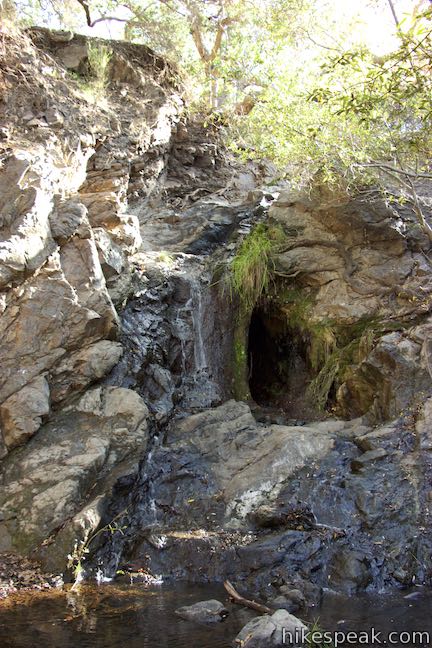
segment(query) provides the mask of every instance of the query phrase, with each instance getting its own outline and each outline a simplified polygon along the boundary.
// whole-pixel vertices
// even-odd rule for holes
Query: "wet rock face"
[[[211,276],[206,270],[203,260],[180,254],[168,259],[168,267],[163,264],[164,256],[153,255],[142,255],[142,266],[145,278],[137,290],[137,296],[130,300],[121,315],[122,331],[120,339],[125,349],[124,356],[108,379],[109,384],[119,384],[137,391],[147,402],[158,424],[166,423],[175,409],[194,410],[220,403],[232,390],[229,369],[234,325],[229,302],[217,289],[210,286]]]
[[[419,449],[414,431],[408,420],[377,428],[366,427],[361,420],[349,422],[330,420],[301,427],[257,425],[246,404],[231,401],[220,407],[171,423],[165,442],[153,450],[150,460],[144,464],[130,495],[121,504],[129,503],[129,514],[123,519],[128,532],[107,539],[97,558],[107,569],[116,570],[119,560],[132,562],[153,573],[191,581],[232,580],[272,601],[282,601],[288,611],[316,600],[316,590],[325,587],[348,593],[430,581],[432,570],[429,531],[429,453]],[[416,508],[407,505],[411,500],[419,503]]]

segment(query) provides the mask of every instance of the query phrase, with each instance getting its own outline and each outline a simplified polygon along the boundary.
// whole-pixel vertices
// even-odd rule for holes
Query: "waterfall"
[[[229,337],[232,324],[229,308],[218,291],[211,286],[212,271],[207,258],[227,241],[237,227],[239,236],[244,236],[259,215],[249,208],[224,208],[221,216],[220,208],[212,205],[198,205],[188,210],[184,226],[189,218],[205,216],[209,224],[206,230],[198,229],[196,250],[176,250],[169,264],[161,262],[162,255],[158,250],[144,252],[141,259],[142,273],[138,275],[134,296],[127,302],[121,314],[121,342],[125,350],[122,358],[105,382],[136,390],[148,405],[152,418],[152,432],[148,440],[147,449],[130,486],[115,493],[106,511],[104,524],[121,511],[125,512],[121,519],[122,532],[102,535],[94,546],[94,572],[99,578],[114,577],[119,564],[128,554],[138,538],[163,551],[167,541],[163,531],[174,523],[188,529],[188,518],[179,521],[175,508],[182,507],[179,501],[172,510],[167,504],[164,492],[169,492],[173,475],[181,475],[182,483],[178,486],[179,492],[194,479],[194,467],[177,465],[177,455],[165,443],[164,436],[171,420],[221,404],[228,391],[224,369],[230,361]],[[154,241],[154,230],[148,230],[149,241]],[[193,229],[187,229],[188,238]]]
[[[175,330],[181,346],[181,358],[182,374],[184,377],[187,373],[187,341],[189,329],[187,322],[187,318],[193,310],[193,298],[191,296],[184,306],[179,307],[175,319]]]
[[[195,369],[197,373],[203,372],[204,370],[208,369],[208,361],[203,336],[203,314],[202,291],[200,282],[195,278],[191,278],[191,284],[192,316],[194,339],[194,351]]]

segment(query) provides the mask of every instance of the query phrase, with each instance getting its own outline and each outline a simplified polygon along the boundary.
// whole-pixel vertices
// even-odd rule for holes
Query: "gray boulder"
[[[223,621],[227,617],[229,613],[223,604],[216,600],[210,600],[208,601],[199,602],[190,606],[185,606],[176,610],[177,615],[186,620],[209,624]]]
[[[81,203],[78,197],[63,201],[58,205],[56,210],[51,213],[49,218],[52,237],[62,243],[63,243],[76,233],[80,238],[91,238],[91,230],[87,215],[87,209],[85,205]]]
[[[305,642],[305,636],[307,632],[307,627],[297,618],[289,613],[285,610],[279,609],[272,615],[265,615],[251,620],[239,633],[233,643],[235,648],[246,646],[249,648],[281,648],[288,645],[292,646],[293,648],[303,646]]]

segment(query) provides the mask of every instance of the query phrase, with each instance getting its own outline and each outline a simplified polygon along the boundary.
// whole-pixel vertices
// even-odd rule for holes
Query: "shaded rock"
[[[416,431],[418,436],[421,449],[426,450],[432,450],[432,398],[428,398],[425,403],[422,411],[416,423]]]
[[[50,224],[52,236],[61,243],[63,243],[72,236],[76,234],[81,238],[90,238],[91,234],[90,226],[87,216],[87,210],[84,204],[73,198],[59,204],[54,212],[50,216]]]
[[[105,227],[109,228],[114,226],[120,222],[120,214],[122,206],[122,202],[117,194],[113,192],[98,192],[88,193],[80,192],[80,199],[87,208],[89,221],[93,228],[100,227]]]
[[[306,308],[309,321],[326,325],[329,321],[341,347],[352,343],[351,351],[347,347],[343,370],[338,372],[331,389],[335,394],[333,405],[343,418],[352,418],[368,414],[369,422],[380,422],[394,418],[421,392],[428,394],[430,390],[430,376],[427,368],[429,328],[428,316],[432,284],[430,280],[432,267],[428,261],[419,257],[413,214],[403,206],[387,204],[378,193],[367,198],[360,196],[353,200],[345,196],[332,195],[318,187],[315,196],[283,191],[270,208],[270,217],[284,230],[285,240],[283,250],[277,255],[276,264],[282,272],[294,278],[290,289],[296,291],[296,300]],[[280,312],[289,327],[289,316],[281,289]]]
[[[186,620],[209,624],[223,621],[228,616],[229,612],[223,604],[216,600],[208,600],[210,601],[199,602],[190,606],[185,606],[180,608],[175,611],[177,615]]]
[[[116,244],[105,230],[101,228],[96,228],[94,231],[95,238],[98,249],[100,261],[102,266],[105,277],[110,278],[114,275],[120,275],[124,268],[126,263],[126,257],[121,247]]]
[[[307,627],[298,619],[285,610],[279,609],[272,615],[264,615],[258,618],[251,620],[240,632],[237,636],[232,645],[235,647],[240,647],[246,645],[250,648],[282,648],[288,644],[296,648],[304,645],[307,631]]]
[[[395,423],[390,423],[372,430],[361,427],[357,428],[356,434],[353,439],[358,448],[364,452],[380,449],[385,443],[395,432]],[[368,432],[365,434],[361,432]]]
[[[142,242],[138,218],[134,215],[128,214],[122,214],[120,217],[119,223],[110,229],[110,235],[115,242],[123,248],[127,250],[130,255],[132,255],[140,249]]]
[[[258,527],[265,528],[277,528],[281,527],[297,529],[309,529],[314,528],[316,521],[315,517],[312,511],[306,507],[295,506],[294,504],[278,501],[270,505],[265,504],[252,511],[248,516]]]
[[[60,60],[66,68],[76,71],[79,71],[82,65],[88,56],[88,51],[87,44],[75,43],[72,43],[60,48],[57,54]]]
[[[62,113],[54,107],[50,107],[45,111],[44,116],[47,123],[50,128],[56,128],[54,129],[61,128],[64,124],[64,117]]]
[[[3,439],[3,437],[4,436],[0,435],[0,460],[4,458],[7,454],[8,452],[7,447]]]
[[[280,595],[275,598],[271,600],[271,606],[277,609],[284,609],[290,612],[295,612],[302,608],[306,606],[306,600],[304,594],[298,589],[292,589],[288,586],[282,586],[279,591],[280,591]]]
[[[343,550],[336,555],[330,567],[330,579],[331,584],[344,591],[351,594],[364,590],[372,581],[372,576],[370,563],[362,553],[348,550]]]
[[[83,430],[85,421],[78,419],[76,413],[72,420],[62,420],[62,440],[58,441],[59,430],[57,430],[57,443],[52,445],[46,444],[46,436],[41,430],[39,443],[26,445],[19,461],[9,462],[9,456],[5,461],[1,501],[5,516],[5,524],[10,537],[11,546],[19,551],[32,549],[77,511],[87,492],[94,484],[108,458],[110,446],[109,439],[93,434],[84,434],[74,427],[79,422]],[[27,479],[35,483],[31,489],[25,486]],[[15,513],[19,506],[20,516]],[[52,424],[48,430],[54,430]]]
[[[282,609],[287,611],[291,613],[298,611],[300,609],[301,605],[300,605],[286,596],[280,595],[270,601],[269,604],[273,609],[277,610]]]
[[[280,587],[280,591],[282,595],[303,607],[305,605],[312,607],[320,603],[322,596],[322,588],[312,582],[297,575],[290,583]]]
[[[177,423],[172,429],[171,436],[172,449],[183,447],[182,438],[187,439],[196,452],[200,452],[209,458],[209,467],[217,481],[216,488],[223,490],[227,517],[243,519],[255,508],[272,497],[276,497],[285,479],[310,461],[314,460],[330,451],[333,445],[333,439],[314,426],[292,427],[274,425],[267,428],[258,428],[247,404],[230,401],[218,408],[197,414]]]
[[[50,391],[49,386],[44,376],[40,376],[4,401],[0,407],[0,423],[3,439],[6,446],[9,450],[17,446],[22,445],[38,430],[42,423],[42,419],[50,412]]]
[[[377,460],[382,459],[388,455],[388,452],[383,448],[376,448],[378,449],[367,451],[357,458],[351,461],[351,467],[353,471],[358,471],[365,467],[364,466],[370,462],[373,462]]]
[[[345,380],[338,391],[337,397],[343,416],[349,416],[362,414],[368,411],[375,420],[387,420],[398,415],[400,411],[410,403],[418,393],[423,392],[427,393],[430,387],[430,378],[425,361],[421,357],[422,346],[417,342],[408,338],[404,333],[396,332],[382,336],[367,357],[357,366],[352,367],[348,372]]]

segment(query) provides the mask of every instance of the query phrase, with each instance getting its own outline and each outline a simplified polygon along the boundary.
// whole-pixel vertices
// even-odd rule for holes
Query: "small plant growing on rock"
[[[71,552],[67,557],[68,559],[67,566],[71,571],[74,579],[74,583],[71,589],[76,589],[83,579],[84,569],[83,564],[87,556],[90,552],[90,545],[98,536],[107,531],[113,534],[118,532],[123,535],[127,526],[122,526],[119,521],[127,512],[125,508],[108,523],[85,538],[81,540],[75,540],[74,546]]]
[[[105,92],[109,78],[109,66],[112,56],[112,49],[106,45],[99,43],[89,43],[88,48],[88,60],[91,74],[93,78],[91,85],[95,95],[95,98],[100,98]]]
[[[266,223],[259,223],[243,241],[236,255],[231,263],[228,281],[230,292],[239,296],[242,305],[246,311],[251,311],[261,296],[268,291],[275,270],[273,258],[283,233],[276,228],[270,228]]]
[[[166,251],[162,250],[158,254],[156,258],[156,261],[162,265],[166,266],[167,267],[171,267],[175,264],[175,260],[174,256]]]
[[[328,633],[322,629],[323,628],[319,625],[319,621],[317,618],[313,623],[309,629],[306,639],[306,645],[311,648],[334,648],[334,642],[330,638]]]

